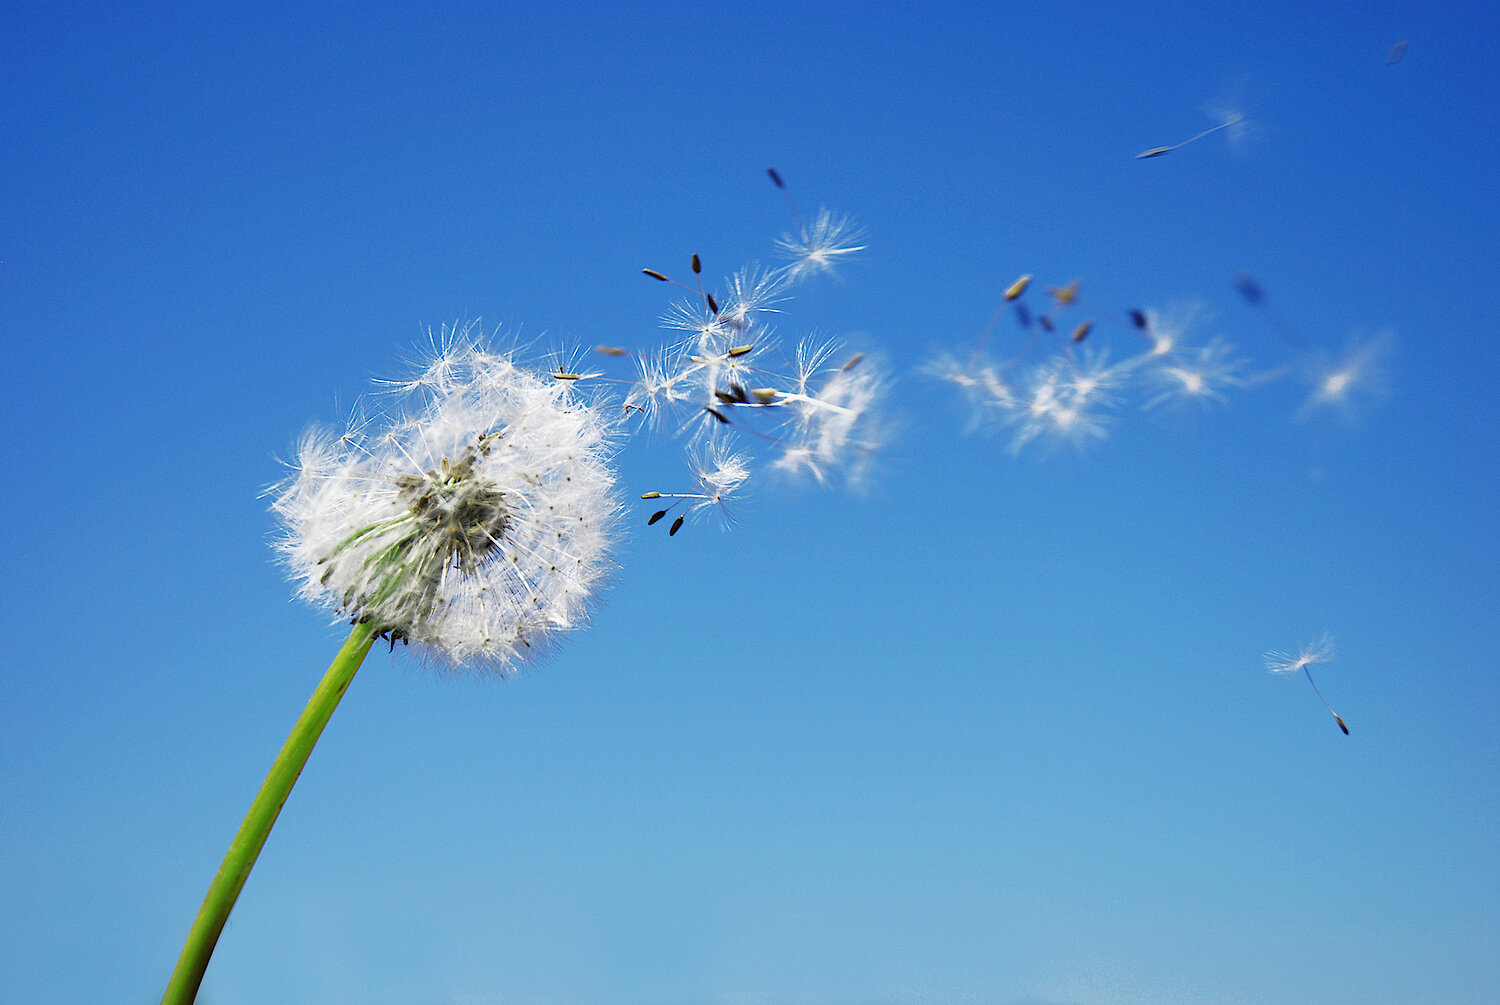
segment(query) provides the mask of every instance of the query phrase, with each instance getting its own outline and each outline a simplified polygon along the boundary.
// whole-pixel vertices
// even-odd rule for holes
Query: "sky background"
[[[276,527],[262,494],[309,423],[335,423],[375,377],[397,374],[429,327],[475,317],[530,345],[655,347],[671,297],[642,267],[683,275],[694,252],[711,278],[773,255],[792,215],[764,172],[774,164],[806,213],[824,205],[857,217],[869,248],[837,275],[801,287],[777,324],[783,338],[835,333],[891,368],[890,439],[863,491],[828,490],[756,474],[730,531],[697,524],[671,539],[632,501],[616,580],[592,623],[548,663],[507,681],[433,672],[412,652],[372,653],[315,750],[224,932],[199,998],[206,1003],[1381,1003],[1500,1000],[1498,461],[1500,16],[1490,4],[1232,5],[803,5],[115,7],[3,3],[0,45],[0,323],[7,363],[0,402],[11,437],[0,560],[9,624],[0,695],[0,1000],[22,1002],[156,1002],[199,902],[266,769],[345,633],[294,598],[269,546]],[[961,396],[920,372],[937,353],[970,351],[1015,276],[1080,287],[1093,345],[1134,353],[1125,310],[1201,303],[1200,342],[1220,334],[1263,371],[1300,361],[1281,328],[1230,284],[1244,270],[1307,345],[1337,354],[1353,334],[1394,333],[1383,381],[1351,388],[1352,416],[1301,412],[1310,387],[1296,377],[1233,390],[1227,407],[1163,417],[1126,396],[1103,443],[1046,455],[969,426]],[[1344,737],[1305,684],[1264,671],[1266,649],[1298,649],[1327,630],[1340,648],[1317,682],[1353,731]],[[681,441],[632,440],[619,457],[624,493],[682,487]],[[1209,128],[1219,101],[1236,101],[1255,128],[1239,143],[1222,131],[1155,160],[1134,156]],[[990,348],[1019,350],[1023,333],[1004,317]]]

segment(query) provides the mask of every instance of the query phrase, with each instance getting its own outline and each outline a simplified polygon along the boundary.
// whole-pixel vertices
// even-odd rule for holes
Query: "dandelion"
[[[352,632],[299,719],[239,830],[194,923],[163,1002],[191,1003],[220,932],[285,800],[320,733],[376,637],[418,645],[436,663],[505,672],[547,651],[556,634],[581,625],[606,576],[615,514],[612,424],[576,396],[575,383],[528,373],[507,355],[484,348],[469,325],[445,329],[419,379],[385,384],[410,399],[378,432],[369,423],[339,435],[317,429],[301,438],[292,475],[271,493],[285,532],[277,545],[303,597],[354,622]]]
[[[1106,420],[1102,412],[1116,402],[1113,389],[1121,379],[1123,371],[1106,366],[1106,353],[1088,354],[1079,362],[1060,356],[1035,371],[1028,391],[1016,399],[1008,420],[1017,427],[1011,445],[1011,454],[1018,454],[1033,441],[1047,442],[1054,446],[1066,442],[1080,449],[1107,436]]]
[[[675,536],[688,516],[699,517],[708,513],[716,513],[727,524],[735,522],[726,504],[749,477],[750,471],[746,457],[742,454],[729,451],[720,444],[710,444],[693,455],[691,466],[696,482],[695,491],[680,493],[647,492],[641,497],[648,500],[669,499],[676,500],[666,508],[655,512],[648,518],[647,525],[654,525],[681,504],[687,508],[670,525],[669,536]]]
[[[869,459],[880,446],[883,434],[875,422],[876,408],[884,394],[886,382],[882,369],[860,354],[838,365],[828,365],[841,347],[836,343],[817,343],[810,340],[799,346],[795,390],[768,396],[763,407],[785,408],[789,413],[775,469],[789,473],[808,472],[819,482],[826,481],[831,470],[843,468],[850,483],[859,482]]]
[[[1357,398],[1373,399],[1383,396],[1386,391],[1384,364],[1393,349],[1394,338],[1390,332],[1383,332],[1368,341],[1356,335],[1349,340],[1342,355],[1335,359],[1320,353],[1311,355],[1303,376],[1312,384],[1312,391],[1296,416],[1302,420],[1324,409],[1339,412],[1346,421],[1353,421],[1358,415]]]
[[[1222,339],[1216,339],[1195,350],[1179,352],[1147,372],[1158,387],[1157,392],[1145,402],[1143,408],[1152,409],[1173,403],[1192,403],[1205,407],[1215,403],[1227,403],[1228,399],[1221,389],[1242,384],[1239,372],[1244,362],[1232,355],[1234,349]]]
[[[971,430],[991,425],[998,421],[1017,405],[1016,391],[1004,380],[1001,369],[980,354],[975,354],[965,363],[950,353],[941,353],[923,367],[923,372],[934,378],[954,384],[963,392],[969,404],[971,417],[967,428]]]
[[[1308,667],[1313,664],[1330,662],[1334,654],[1334,638],[1326,633],[1295,656],[1275,651],[1266,653],[1264,657],[1266,669],[1275,674],[1294,674],[1299,671],[1303,672],[1319,700],[1332,715],[1345,735],[1350,732],[1342,719],[1331,707],[1323,697],[1312,677]]]
[[[862,239],[862,230],[847,216],[836,216],[826,209],[822,209],[812,224],[799,223],[797,235],[785,234],[776,243],[777,247],[791,262],[786,268],[787,277],[794,282],[812,275],[835,272],[839,262],[865,249],[864,245],[854,243]]]
[[[1227,130],[1226,134],[1231,144],[1237,146],[1243,143],[1250,127],[1249,119],[1238,105],[1227,102],[1219,102],[1209,108],[1209,113],[1217,121],[1214,125],[1183,141],[1172,145],[1153,147],[1136,155],[1136,159],[1146,159],[1158,157],[1179,149],[1215,133]]]

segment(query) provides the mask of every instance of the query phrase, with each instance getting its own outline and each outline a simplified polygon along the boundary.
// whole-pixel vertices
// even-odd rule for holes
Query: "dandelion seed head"
[[[388,416],[383,431],[364,442],[316,430],[303,436],[289,478],[272,490],[273,508],[284,525],[278,548],[305,600],[376,625],[378,633],[419,644],[436,663],[505,672],[548,651],[557,634],[582,623],[610,568],[609,553],[618,506],[615,498],[612,423],[577,396],[573,383],[532,374],[480,343],[473,323],[443,332],[441,380],[425,380],[410,393],[410,409]]]

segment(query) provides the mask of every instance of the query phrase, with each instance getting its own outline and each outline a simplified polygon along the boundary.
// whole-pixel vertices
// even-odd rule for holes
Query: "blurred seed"
[[[1349,730],[1340,716],[1335,713],[1334,716],[1338,724],[1345,735],[1349,735]]]
[[[761,388],[750,391],[759,403],[764,404],[771,402],[777,397],[779,392],[773,388]]]
[[[594,351],[601,354],[611,356],[623,356],[628,355],[628,351],[624,348],[612,346],[600,345],[594,348]]]
[[[1394,44],[1387,57],[1385,63],[1388,66],[1398,63],[1403,57],[1408,41],[1403,39]]]
[[[672,524],[669,531],[669,536],[674,536],[682,526],[684,521],[684,516],[679,515]]]
[[[719,422],[723,424],[732,424],[726,416],[711,406],[705,405],[704,410],[713,416]]]
[[[768,168],[766,172],[777,188],[784,189],[785,187],[783,180],[775,168]]]
[[[860,363],[864,357],[864,353],[857,353],[852,357],[841,367],[841,371],[848,371]]]
[[[1005,291],[1004,297],[1007,302],[1012,301],[1021,296],[1033,278],[1032,274],[1025,274],[1012,283]]]
[[[1038,319],[1040,326],[1049,333],[1054,331],[1054,327],[1050,318],[1046,315],[1041,315]]]
[[[1136,155],[1136,159],[1144,159],[1157,157],[1172,151],[1175,147],[1155,147]]]
[[[1247,273],[1242,272],[1236,275],[1233,280],[1233,284],[1246,300],[1253,304],[1260,304],[1264,299],[1263,291],[1254,278]]]
[[[740,399],[735,398],[731,393],[719,390],[714,390],[714,396],[724,403],[731,405],[738,403]]]
[[[1029,328],[1032,323],[1032,318],[1030,313],[1024,304],[1018,303],[1015,306],[1017,318],[1023,328]]]
[[[1077,343],[1082,341],[1088,335],[1091,330],[1093,325],[1093,321],[1085,321],[1076,328],[1071,337],[1072,342]]]
[[[1137,329],[1145,330],[1148,326],[1148,321],[1146,315],[1140,309],[1133,309],[1128,313],[1132,323]]]
[[[1076,279],[1063,288],[1048,288],[1048,293],[1055,299],[1058,306],[1064,306],[1074,303],[1076,299],[1082,281]]]
[[[660,281],[670,281],[667,276],[657,271],[650,269],[642,269],[644,274]]]

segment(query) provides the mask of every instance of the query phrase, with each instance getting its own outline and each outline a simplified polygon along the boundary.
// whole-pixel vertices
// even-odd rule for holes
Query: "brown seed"
[[[708,305],[715,316],[719,313],[719,307],[715,299],[711,294],[705,293],[704,295]]]
[[[732,424],[726,416],[711,406],[705,405],[704,410],[713,416],[719,422],[723,424]]]
[[[623,356],[628,355],[628,351],[624,348],[604,345],[600,345],[595,347],[594,351],[604,355],[613,356]]]
[[[667,276],[657,271],[650,269],[642,269],[644,274],[660,281],[670,281]]]
[[[670,528],[669,532],[669,536],[674,536],[682,526],[684,521],[684,516],[679,516],[675,519]]]
[[[1059,307],[1071,304],[1076,300],[1081,281],[1076,279],[1066,286],[1059,288],[1049,288],[1047,292],[1053,297]]]
[[[1072,342],[1077,343],[1082,341],[1089,333],[1093,325],[1093,321],[1085,321],[1076,328],[1071,337]]]
[[[665,516],[668,511],[665,510],[654,512],[648,520],[648,526],[653,525]]]
[[[701,274],[701,265],[699,257],[696,253],[692,255],[691,262],[692,271],[696,274]]]

